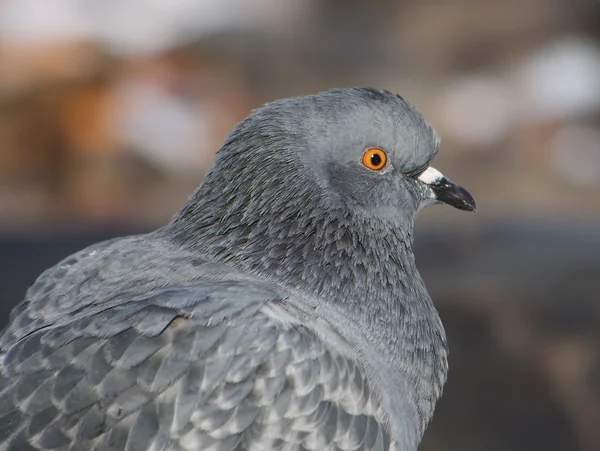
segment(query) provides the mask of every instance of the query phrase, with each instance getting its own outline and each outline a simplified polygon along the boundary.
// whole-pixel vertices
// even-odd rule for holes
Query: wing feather
[[[11,316],[11,323],[0,341],[4,353],[0,377],[0,451],[66,450],[189,451],[195,450],[242,451],[275,450],[390,450],[389,437],[383,424],[379,406],[360,367],[319,340],[310,330],[287,321],[281,323],[266,311],[265,306],[281,301],[282,295],[272,286],[234,277],[198,278],[187,284],[154,286],[144,294],[114,289],[103,299],[90,293],[95,284],[106,284],[108,277],[100,271],[89,271],[83,282],[75,285],[72,293],[60,289],[79,259],[68,260],[41,277]]]

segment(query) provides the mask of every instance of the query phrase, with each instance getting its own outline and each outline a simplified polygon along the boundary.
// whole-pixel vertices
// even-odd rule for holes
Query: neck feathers
[[[407,278],[416,272],[412,250],[412,235],[389,227],[380,221],[351,217],[341,206],[334,209],[321,207],[324,202],[304,186],[298,186],[293,190],[288,186],[270,190],[276,193],[293,192],[293,198],[275,194],[270,195],[264,190],[258,195],[255,183],[240,185],[231,193],[214,187],[227,186],[226,180],[214,180],[208,179],[199,189],[187,205],[175,218],[171,226],[177,241],[202,253],[293,287],[301,287],[319,296],[344,295],[350,301],[358,292],[373,295],[377,293],[392,293],[409,285]],[[212,178],[219,177],[218,173],[213,173]]]

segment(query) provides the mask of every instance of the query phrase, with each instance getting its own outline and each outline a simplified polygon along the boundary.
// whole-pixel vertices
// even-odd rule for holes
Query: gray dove
[[[447,375],[447,346],[443,326],[414,263],[413,226],[418,211],[427,204],[444,203],[463,210],[475,210],[474,198],[429,165],[438,151],[439,137],[418,112],[397,94],[368,88],[349,88],[276,101],[254,111],[226,138],[208,175],[180,212],[167,225],[151,233],[103,242],[76,253],[46,271],[30,286],[23,301],[12,311],[9,324],[1,336],[0,415],[0,450],[126,451],[416,450],[440,396]]]

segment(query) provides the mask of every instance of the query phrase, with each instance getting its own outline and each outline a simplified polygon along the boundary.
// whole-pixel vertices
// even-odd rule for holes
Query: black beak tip
[[[444,178],[437,183],[430,185],[436,197],[436,199],[442,203],[452,206],[460,210],[475,212],[476,210],[476,203],[474,199],[468,191],[460,186],[455,184]]]
[[[460,188],[461,192],[460,198],[462,202],[459,202],[455,207],[461,210],[465,211],[476,212],[476,203],[474,199],[469,192],[462,188]]]

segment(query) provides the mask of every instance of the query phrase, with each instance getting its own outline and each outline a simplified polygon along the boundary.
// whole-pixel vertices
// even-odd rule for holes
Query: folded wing
[[[331,349],[306,328],[279,321],[266,313],[268,304],[281,302],[281,295],[268,284],[236,280],[196,280],[191,285],[159,287],[143,295],[117,297],[109,302],[98,302],[72,309],[63,317],[52,311],[52,320],[33,314],[37,306],[26,301],[15,310],[3,340],[4,354],[0,379],[0,450],[20,451],[39,450],[249,450],[387,450],[390,445],[374,398],[360,368]]]

